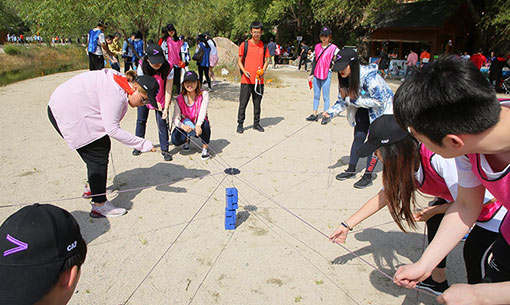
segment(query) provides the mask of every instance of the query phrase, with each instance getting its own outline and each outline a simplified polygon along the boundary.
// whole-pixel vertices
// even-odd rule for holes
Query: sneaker
[[[163,156],[165,161],[172,161],[173,158],[171,153],[167,151],[162,151],[161,153]]]
[[[94,204],[92,204],[92,208],[90,214],[90,216],[94,218],[111,217],[116,217],[121,216],[127,213],[126,209],[122,208],[118,208],[113,205],[110,201],[106,201],[102,206],[97,206]]]
[[[323,116],[321,121],[321,125],[326,125],[329,121],[330,123],[331,118],[329,117],[327,117]]]
[[[370,175],[364,174],[361,179],[354,184],[354,187],[358,189],[362,189],[372,185],[372,175]]]
[[[201,157],[202,160],[206,160],[210,158],[210,153],[209,155],[208,150],[207,148],[203,148],[202,152]]]
[[[184,150],[182,151],[188,151],[190,150],[190,146],[188,141],[186,142],[185,142],[182,149]]]
[[[437,295],[439,295],[449,288],[449,286],[447,280],[443,282],[439,283],[433,280],[431,276],[419,283],[418,283],[416,287],[429,291]]]
[[[243,125],[242,124],[238,124],[236,131],[237,133],[242,134],[244,131]]]
[[[83,195],[82,193],[82,198],[86,199],[91,197],[92,194],[91,191],[89,184],[87,183],[84,188]]]
[[[312,114],[310,116],[306,118],[306,121],[318,121],[318,115]]]
[[[260,132],[264,132],[265,131],[263,127],[259,124],[254,124],[253,129],[254,129]]]
[[[139,150],[135,149],[132,151],[132,155],[135,156],[139,156],[142,152]]]
[[[345,172],[338,174],[335,178],[340,181],[343,181],[347,179],[354,178],[356,174],[354,172],[350,172],[346,171]]]

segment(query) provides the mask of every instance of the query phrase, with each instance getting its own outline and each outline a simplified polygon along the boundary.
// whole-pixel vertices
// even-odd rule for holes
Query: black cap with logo
[[[157,100],[156,102],[156,97],[160,88],[158,83],[157,80],[153,77],[147,75],[137,76],[137,81],[140,86],[146,91],[148,98],[150,106],[151,104],[154,108],[158,109]]]
[[[406,137],[409,134],[401,128],[396,121],[395,117],[392,115],[382,115],[371,123],[369,129],[368,141],[361,145],[357,151],[358,157],[366,157],[370,155],[374,152],[380,147],[385,145],[389,145],[400,141]]]
[[[328,36],[332,34],[332,32],[330,28],[326,26],[321,27],[320,36]]]
[[[146,51],[146,55],[151,63],[154,64],[160,64],[164,63],[165,59],[164,53],[161,47],[157,44],[150,44],[149,46],[148,44]]]
[[[47,204],[35,204],[21,209],[7,218],[0,228],[0,304],[33,304],[42,298],[53,285],[59,275],[66,260],[77,253],[78,249],[86,246],[81,235],[79,226],[74,217],[68,212],[58,207]]]
[[[191,81],[193,82],[198,80],[198,75],[193,71],[187,71],[184,75],[183,81]]]
[[[350,48],[342,48],[336,55],[334,59],[334,64],[332,70],[333,71],[335,72],[344,70],[351,62],[358,60],[358,55],[356,51],[354,49]]]

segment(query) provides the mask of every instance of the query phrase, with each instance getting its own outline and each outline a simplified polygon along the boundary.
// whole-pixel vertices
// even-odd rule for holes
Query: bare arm
[[[459,187],[457,200],[451,206],[445,214],[437,233],[435,237],[423,254],[419,261],[413,264],[400,267],[397,271],[394,277],[394,282],[400,285],[413,287],[419,282],[427,278],[440,261],[452,250],[467,232],[474,223],[479,215],[483,204],[485,188],[481,185],[473,188],[467,188]]]
[[[510,304],[510,282],[475,284],[477,285],[457,284],[452,286],[436,299],[441,304],[445,304],[452,305],[456,304],[463,305],[470,304],[487,305],[506,304]]]
[[[344,222],[345,223],[352,228],[374,214],[387,205],[387,202],[382,189],[380,192],[366,202],[363,206]],[[349,229],[340,224],[337,230],[330,235],[330,239],[335,242],[342,243],[346,240]]]

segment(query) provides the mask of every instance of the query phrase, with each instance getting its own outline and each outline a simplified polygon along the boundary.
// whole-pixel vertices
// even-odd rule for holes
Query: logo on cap
[[[189,71],[188,70],[187,75],[191,75],[192,73],[193,72]]]
[[[77,245],[77,241],[74,241],[74,242],[67,246],[67,250],[68,252],[74,249],[74,247],[75,249]]]
[[[3,255],[4,257],[18,252],[23,251],[28,249],[28,244],[18,240],[7,234],[6,239],[8,241],[18,246],[19,247],[17,247],[4,251]]]
[[[384,139],[386,140],[381,140],[381,143],[384,144],[389,143],[389,139]]]
[[[159,51],[156,49],[153,50],[153,55],[159,54]]]
[[[326,31],[328,29],[325,27],[324,26],[323,31]]]

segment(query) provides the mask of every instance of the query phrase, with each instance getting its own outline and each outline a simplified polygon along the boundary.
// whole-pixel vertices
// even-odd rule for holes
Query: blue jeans
[[[183,129],[177,127],[173,129],[172,133],[171,138],[173,145],[178,146],[179,146],[185,143],[187,137],[196,136],[195,132],[193,130],[191,133],[187,134],[186,133]],[[205,119],[201,126],[202,128],[202,133],[199,137],[208,145],[210,141],[211,131],[209,122]]]
[[[330,106],[330,93],[331,75],[331,71],[329,71],[328,75],[326,80],[323,80],[317,79],[314,75],[313,80],[314,95],[313,106],[313,111],[317,111],[319,107],[321,90],[322,89],[324,104],[324,111],[328,110]]]
[[[166,121],[162,119],[162,114],[160,111],[154,110],[158,127],[159,139],[160,143],[160,147],[162,151],[168,151],[169,143],[168,129],[168,125]],[[145,106],[141,106],[137,108],[137,118],[135,135],[139,137],[144,138],[146,129],[146,124],[149,113],[149,109]]]

